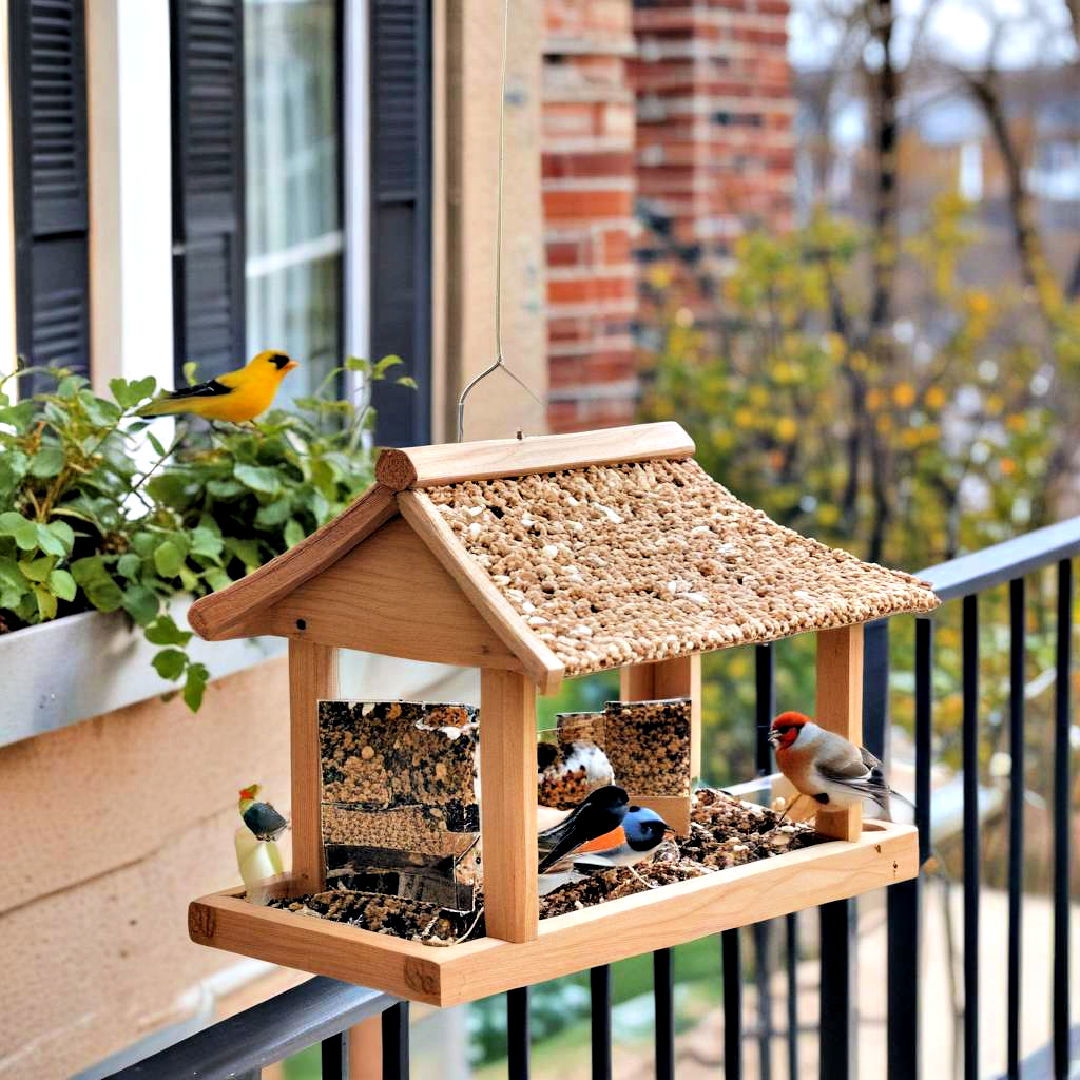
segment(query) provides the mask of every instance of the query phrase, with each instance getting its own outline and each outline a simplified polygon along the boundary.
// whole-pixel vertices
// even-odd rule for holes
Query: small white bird
[[[785,712],[774,718],[768,738],[775,749],[778,766],[797,791],[812,798],[820,805],[835,808],[847,808],[871,799],[881,808],[885,820],[889,820],[889,797],[895,795],[904,802],[909,802],[888,786],[881,761],[864,748],[859,747],[840,735],[824,730],[805,715],[797,712]]]
[[[239,790],[237,808],[244,822],[234,833],[234,845],[239,869],[251,902],[261,904],[266,902],[266,881],[283,873],[283,861],[276,841],[287,825],[287,821],[269,804],[260,802],[261,785],[254,784]]]

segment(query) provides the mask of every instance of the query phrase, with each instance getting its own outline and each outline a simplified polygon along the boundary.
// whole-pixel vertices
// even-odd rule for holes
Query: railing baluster
[[[772,751],[767,737],[776,711],[775,692],[775,650],[769,644],[755,645],[755,770],[758,777],[772,773]],[[772,1005],[769,964],[769,923],[754,923],[751,931],[755,954],[754,975],[757,999],[757,1036],[760,1080],[771,1080],[771,1044],[773,1036]]]
[[[1061,1079],[1068,1075],[1070,1052],[1070,995],[1069,974],[1070,912],[1069,897],[1071,805],[1070,776],[1070,681],[1071,677],[1073,573],[1071,558],[1058,563],[1054,754],[1054,952],[1053,1009],[1054,1075]]]
[[[882,619],[866,623],[864,635],[863,745],[875,755],[887,761],[889,649],[889,620]]]
[[[408,1002],[401,1002],[385,1010],[382,1015],[382,1046],[383,1080],[408,1080],[410,1071],[409,1054],[409,1023]]]
[[[1010,632],[1009,685],[1009,729],[1010,781],[1008,810],[1009,832],[1008,866],[1007,983],[1007,1073],[1009,1080],[1020,1080],[1020,1036],[1023,867],[1024,863],[1023,820],[1025,781],[1024,751],[1025,621],[1025,581],[1019,577],[1009,584]]]
[[[724,1048],[725,1080],[742,1080],[741,974],[739,930],[732,929],[721,932],[724,1008]]]
[[[754,949],[754,975],[757,1000],[758,1023],[757,1028],[758,1058],[759,1062],[758,1073],[760,1080],[771,1080],[771,1046],[773,1035],[772,1007],[769,964],[770,926],[769,922],[759,922],[752,925],[751,933]]]
[[[890,1080],[918,1080],[917,1034],[918,1002],[919,884],[916,879],[892,886],[886,891],[887,925],[887,1066]],[[888,729],[889,625],[887,620],[869,623],[866,629],[864,703],[864,736],[866,748],[888,761]]]
[[[530,1067],[530,1041],[529,1004],[530,990],[528,986],[509,990],[506,995],[508,1066],[508,1080],[528,1080]]]
[[[771,748],[767,738],[775,710],[774,649],[767,645],[755,645],[755,769],[758,776],[766,775],[772,772]]]
[[[852,1045],[853,1033],[851,999],[851,901],[839,900],[819,906],[821,951],[819,1075],[830,1080],[846,1080],[852,1072]]]
[[[932,722],[933,624],[930,619],[916,619],[914,704],[915,712],[915,823],[919,831],[920,865],[925,864],[931,853],[931,826],[932,818],[931,785]]]
[[[787,1036],[787,1060],[788,1080],[796,1080],[798,1072],[798,991],[797,974],[798,952],[798,930],[797,913],[791,913],[785,918],[786,932],[787,1003],[786,1010],[788,1031]]]
[[[675,1036],[673,951],[668,947],[653,952],[654,989],[655,1053],[655,1077],[659,1080],[675,1080]]]
[[[321,1044],[322,1080],[348,1080],[349,1073],[348,1050],[348,1032],[346,1031],[324,1039]]]
[[[962,667],[963,729],[962,737],[963,785],[963,867],[964,952],[963,961],[964,985],[964,1080],[978,1080],[979,1028],[979,954],[980,884],[979,747],[979,646],[978,595],[970,595],[963,598],[962,629]]]
[[[610,966],[603,965],[592,968],[590,974],[591,1006],[591,1044],[592,1080],[612,1080],[612,1019],[611,972]]]

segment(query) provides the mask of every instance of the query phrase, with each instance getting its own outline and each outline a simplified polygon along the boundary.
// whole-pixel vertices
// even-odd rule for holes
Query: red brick
[[[545,191],[543,198],[545,219],[549,221],[626,217],[632,213],[632,193],[625,191],[581,190]]]
[[[631,238],[629,230],[606,231],[603,235],[603,262],[608,265],[619,264],[628,261],[631,257]]]
[[[600,150],[596,151],[578,151],[566,153],[545,153],[542,157],[542,178],[595,178],[608,176],[619,177],[630,177],[633,171],[634,157],[632,151],[619,151]]]

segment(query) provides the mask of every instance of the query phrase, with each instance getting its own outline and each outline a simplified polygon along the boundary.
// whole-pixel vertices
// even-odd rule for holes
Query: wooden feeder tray
[[[511,988],[543,981],[814,906],[849,897],[918,876],[918,831],[912,826],[868,820],[857,842],[831,841],[541,920],[536,940],[516,944],[488,937],[441,948],[279,909],[252,905],[243,899],[243,888],[212,894],[190,904],[189,929],[193,941],[270,962],[376,988],[394,995],[438,1006],[461,1005]],[[303,888],[285,881],[281,894],[290,895]]]
[[[192,605],[190,625],[208,640],[270,633],[289,638],[293,861],[291,875],[274,885],[280,898],[320,892],[326,882],[320,812],[322,788],[317,701],[337,698],[336,650],[357,649],[405,658],[480,668],[480,817],[486,938],[439,947],[245,901],[241,888],[204,897],[190,905],[190,935],[197,943],[377,988],[416,1001],[450,1006],[861,893],[918,875],[918,831],[906,825],[862,821],[861,809],[817,810],[815,830],[830,841],[540,920],[537,884],[536,697],[556,692],[564,678],[620,667],[622,700],[691,699],[690,775],[700,774],[700,654],[810,632],[818,639],[815,720],[825,728],[861,743],[863,623],[893,614],[930,612],[939,602],[926,583],[800,536],[737,500],[692,462],[693,442],[677,424],[665,423],[560,436],[384,451],[376,469],[377,483],[337,518],[259,570]],[[689,821],[689,795],[665,800],[671,824]]]

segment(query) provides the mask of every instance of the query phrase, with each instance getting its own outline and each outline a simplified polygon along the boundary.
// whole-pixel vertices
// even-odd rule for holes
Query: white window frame
[[[96,393],[107,394],[110,379],[154,376],[162,387],[173,387],[172,151],[172,83],[169,0],[94,0],[86,5],[90,218],[91,379]]]

